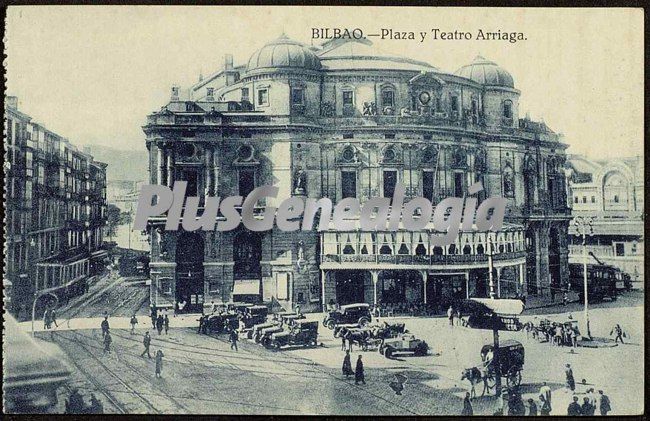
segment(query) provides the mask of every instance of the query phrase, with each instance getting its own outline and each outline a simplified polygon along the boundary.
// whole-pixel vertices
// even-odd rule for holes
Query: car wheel
[[[369,324],[369,319],[365,317],[362,317],[358,320],[358,324],[362,327],[363,327]]]
[[[325,325],[328,329],[333,330],[336,324],[335,324],[334,320],[331,320],[331,319],[327,321]]]
[[[274,344],[273,342],[273,348],[277,351],[281,350],[281,344],[279,342],[275,342]]]
[[[309,341],[309,346],[312,347],[316,347],[317,345],[317,341],[314,339],[313,339]]]
[[[392,358],[393,353],[393,349],[389,347],[387,347],[384,352],[384,356],[389,359]]]

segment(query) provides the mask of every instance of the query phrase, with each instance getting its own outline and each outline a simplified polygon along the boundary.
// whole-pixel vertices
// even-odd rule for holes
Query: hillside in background
[[[107,173],[107,181],[125,180],[136,181],[144,181],[148,180],[148,153],[144,145],[139,145],[140,147],[129,150],[116,149],[101,145],[89,145],[83,147],[84,152],[90,153],[98,161],[108,164]]]

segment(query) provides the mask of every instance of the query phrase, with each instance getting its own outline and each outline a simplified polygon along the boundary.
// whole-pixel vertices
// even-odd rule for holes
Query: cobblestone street
[[[73,387],[79,388],[86,399],[93,393],[103,401],[107,413],[152,413],[327,414],[351,414],[452,415],[461,413],[463,395],[470,385],[460,379],[462,369],[480,364],[479,349],[491,340],[491,332],[448,325],[446,318],[393,318],[385,320],[406,322],[406,328],[431,346],[428,356],[385,358],[375,351],[352,350],[352,362],[361,354],[366,368],[366,385],[354,386],[354,379],[346,380],[341,374],[342,353],[339,339],[321,325],[318,348],[298,348],[272,351],[247,340],[240,341],[238,352],[231,350],[226,336],[197,335],[194,316],[172,318],[170,333],[161,335],[153,332],[151,350],[152,356],[159,348],[165,354],[162,379],[154,378],[154,361],[142,356],[142,335],[149,327],[148,317],[142,316],[136,334],[130,334],[125,317],[112,318],[112,354],[102,355],[101,334],[100,329],[88,329],[100,319],[72,319],[69,325],[76,330],[59,330],[52,335],[38,332],[43,339],[54,340],[65,351],[74,369],[74,379],[69,387],[60,389],[59,408],[62,413],[64,399]],[[513,338],[522,342],[527,350],[521,390],[524,398],[536,398],[543,381],[547,381],[553,392],[553,415],[564,415],[571,396],[566,390],[563,369],[565,363],[571,363],[578,383],[584,378],[587,385],[578,384],[576,391],[579,397],[589,387],[604,390],[612,400],[613,414],[632,414],[641,412],[641,404],[636,398],[643,385],[643,365],[641,292],[632,292],[613,303],[602,303],[591,308],[591,325],[594,336],[607,337],[614,323],[623,323],[630,343],[608,348],[579,348],[574,355],[567,348],[551,346],[526,337],[525,332],[501,332],[502,339]],[[491,415],[496,409],[497,401],[493,396],[482,397],[472,400],[475,414]],[[551,318],[567,317],[566,308],[577,320],[582,317],[578,303],[546,309]],[[403,395],[396,395],[388,384],[398,372],[408,378]],[[541,317],[539,308],[521,316],[523,322]],[[321,314],[310,314],[309,318],[319,319]]]

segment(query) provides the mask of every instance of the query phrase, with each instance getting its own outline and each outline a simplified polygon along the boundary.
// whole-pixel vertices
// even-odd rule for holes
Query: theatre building
[[[498,233],[460,232],[453,244],[438,248],[430,239],[435,233],[433,226],[414,232],[308,231],[285,232],[278,229],[253,233],[241,227],[233,231],[164,231],[164,216],[150,218],[151,250],[151,302],[160,307],[172,307],[182,300],[190,311],[199,310],[204,303],[249,299],[315,311],[332,300],[340,304],[355,302],[382,303],[405,302],[437,308],[459,298],[488,296],[489,292],[488,260],[492,259],[494,288],[501,297],[536,295],[549,297],[567,282],[567,232],[570,213],[567,205],[564,167],[566,146],[559,135],[542,123],[519,117],[519,92],[510,73],[482,56],[450,73],[427,63],[384,53],[367,40],[334,40],[317,47],[308,47],[283,36],[263,46],[241,65],[234,65],[232,55],[226,55],[223,68],[186,90],[173,87],[170,102],[149,116],[145,127],[151,183],[172,186],[177,179],[187,181],[187,196],[213,197],[245,196],[256,187],[273,184],[279,188],[277,199],[267,199],[265,204],[276,206],[291,195],[307,198],[329,198],[334,204],[344,198],[392,197],[397,182],[406,185],[406,200],[420,195],[436,203],[447,197],[466,197],[470,185],[480,181],[484,187],[477,197],[499,196],[508,199],[504,228]]]

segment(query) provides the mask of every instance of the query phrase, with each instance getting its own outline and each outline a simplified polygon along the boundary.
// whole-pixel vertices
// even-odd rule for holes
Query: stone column
[[[470,298],[469,293],[469,270],[465,272],[464,277],[465,275],[466,291],[466,299],[468,299]]]
[[[519,267],[519,286],[520,290],[519,291],[521,295],[526,295],[525,292],[526,291],[525,286],[525,264],[520,264]]]
[[[173,183],[173,161],[172,152],[171,148],[168,148],[166,152],[167,168],[166,181],[167,186],[171,188]]]
[[[162,185],[163,183],[162,179],[163,175],[163,151],[160,144],[156,144],[157,154],[157,169],[156,182],[158,185]]]
[[[218,156],[218,152],[217,149],[212,149],[212,155],[211,153],[212,161],[212,194],[217,195],[218,195],[218,164],[217,160]]]
[[[204,179],[205,177],[204,184],[204,189],[206,200],[211,194],[211,155],[212,151],[208,146],[205,150],[205,160]]]
[[[326,277],[328,273],[327,271],[323,270],[321,270],[321,285],[322,305],[322,311],[325,312],[327,311],[326,298],[325,290],[326,282]]]
[[[373,301],[375,306],[377,306],[377,285],[378,281],[379,271],[373,270],[370,271],[371,275],[373,284]]]
[[[497,272],[497,298],[501,298],[501,294],[500,281],[502,274],[502,267],[498,267],[496,268]]]
[[[427,288],[428,274],[426,270],[420,270],[420,273],[422,277],[423,281],[423,302],[426,306],[427,302]]]

